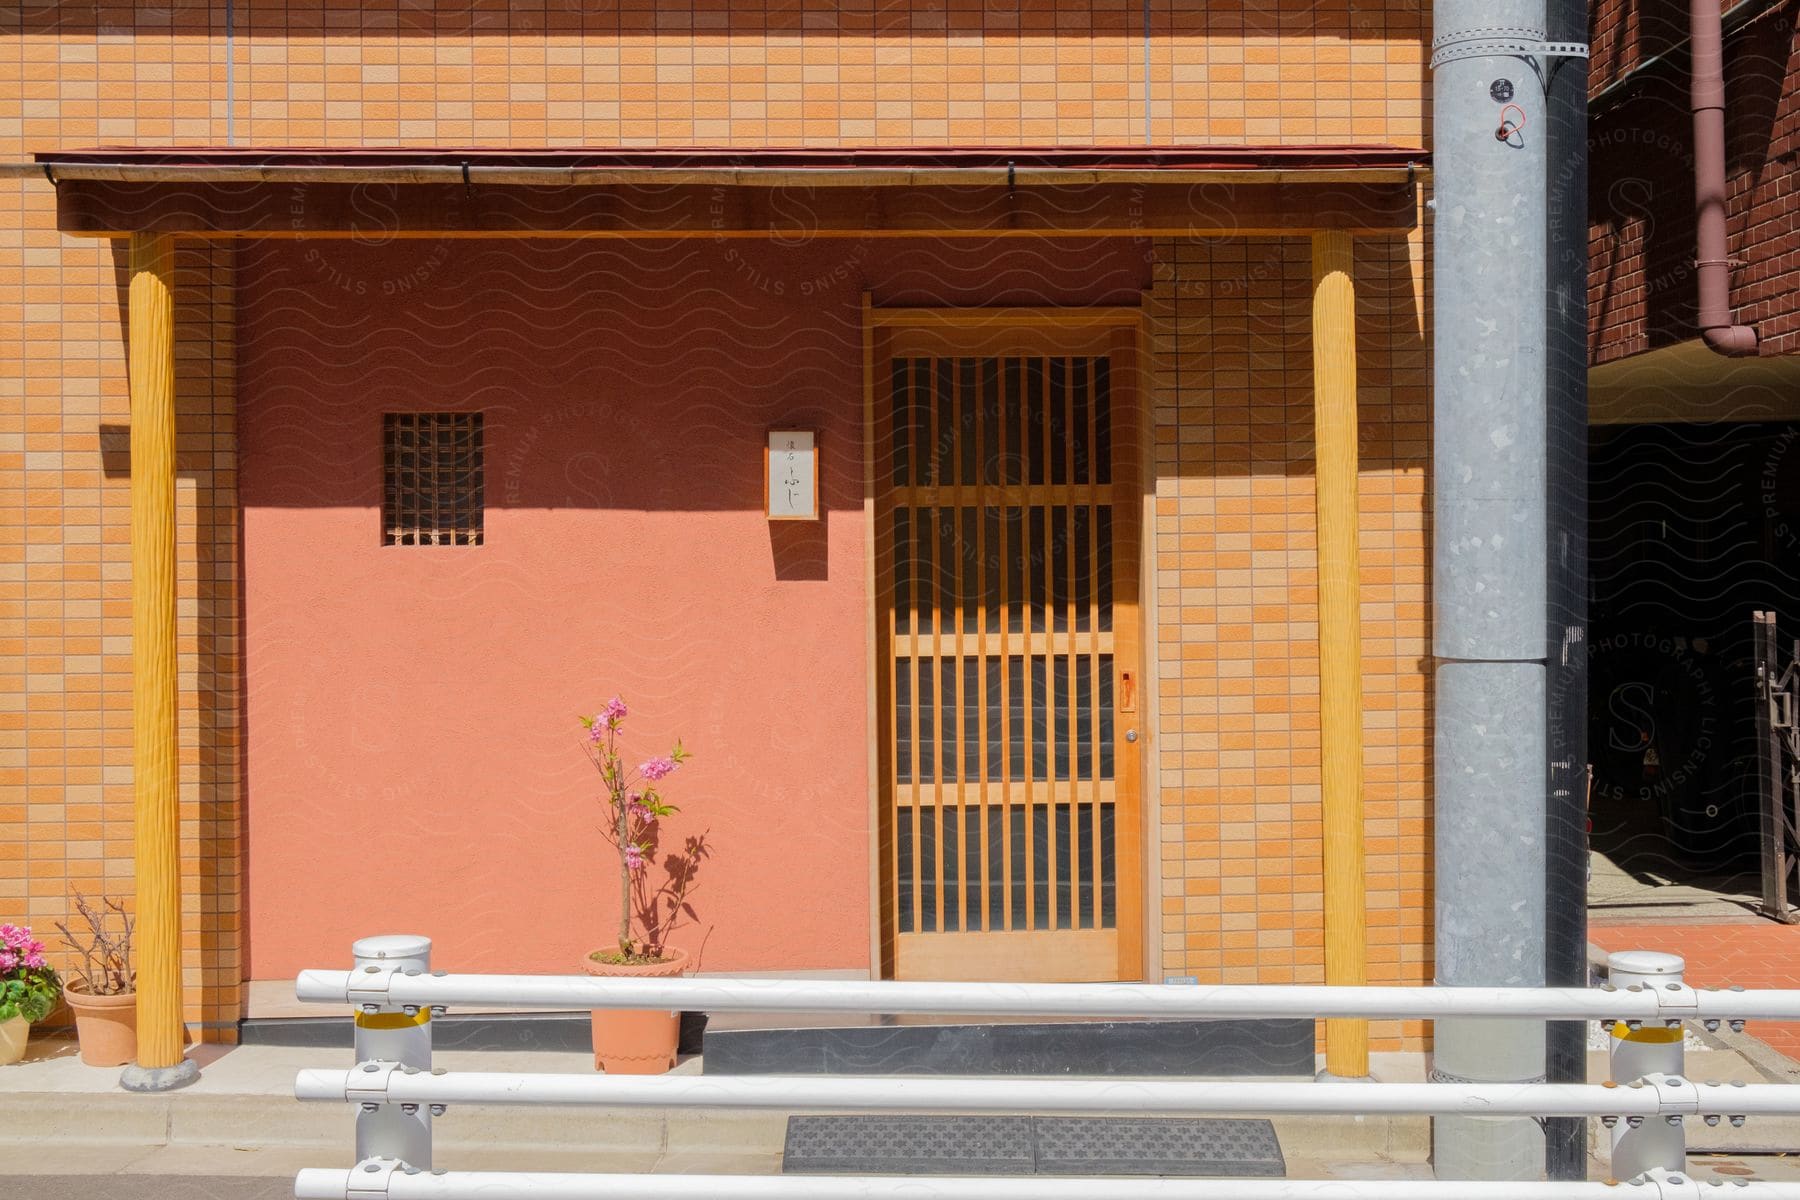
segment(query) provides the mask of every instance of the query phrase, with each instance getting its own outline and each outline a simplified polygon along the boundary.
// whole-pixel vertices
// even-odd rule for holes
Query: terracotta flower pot
[[[136,1013],[134,992],[121,995],[94,996],[70,983],[63,988],[64,998],[75,1018],[81,1061],[88,1066],[109,1067],[127,1065],[136,1059]]]
[[[0,1066],[16,1063],[23,1057],[28,1039],[30,1024],[21,1015],[0,1021]]]
[[[672,1011],[627,1010],[593,1010],[592,1015],[592,1037],[596,1068],[611,1074],[661,1074],[675,1065],[679,1037],[680,1013]],[[666,962],[641,965],[613,965],[584,956],[582,965],[590,974],[606,977],[669,978],[684,974],[690,961],[687,952],[670,948]]]

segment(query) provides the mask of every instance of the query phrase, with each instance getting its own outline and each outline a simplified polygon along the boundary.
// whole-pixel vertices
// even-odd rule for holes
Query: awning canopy
[[[236,148],[204,147],[106,147],[38,153],[34,161],[55,179],[262,181],[357,179],[364,182],[414,182],[462,176],[523,182],[568,183],[692,177],[701,182],[749,182],[795,177],[813,184],[858,184],[889,175],[899,182],[943,184],[987,182],[995,175],[1009,175],[1020,185],[1143,176],[1162,180],[1278,173],[1284,176],[1400,176],[1425,164],[1423,149],[1386,145],[1225,145],[1157,147],[927,147],[761,148],[665,147],[589,149],[456,149],[401,147]]]
[[[364,188],[392,189],[388,232],[467,236],[768,236],[802,231],[821,236],[877,235],[948,236],[1022,234],[1173,235],[1399,230],[1416,225],[1416,184],[1429,159],[1422,149],[1387,145],[1299,146],[766,148],[663,147],[586,149],[296,147],[107,147],[39,152],[32,163],[0,166],[0,177],[41,174],[57,185],[60,229],[73,234],[110,237],[148,231],[210,236],[327,236],[367,231],[369,205],[354,203]]]

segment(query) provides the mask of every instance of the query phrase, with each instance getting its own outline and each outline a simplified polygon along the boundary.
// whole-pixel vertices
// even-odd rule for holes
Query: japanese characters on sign
[[[806,430],[773,430],[769,432],[766,454],[765,492],[767,518],[771,520],[815,520],[819,518],[817,445],[815,432]]]

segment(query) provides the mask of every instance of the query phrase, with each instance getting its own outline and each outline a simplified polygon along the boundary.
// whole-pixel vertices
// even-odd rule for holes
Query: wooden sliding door
[[[1132,325],[1082,321],[1078,313],[1068,324],[877,323],[872,349],[877,541],[877,669],[884,966],[900,979],[1104,980],[1140,978],[1142,928],[1138,777],[1139,416]]]

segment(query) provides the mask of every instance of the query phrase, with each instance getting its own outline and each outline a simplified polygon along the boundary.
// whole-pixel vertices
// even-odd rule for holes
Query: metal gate
[[[1756,696],[1756,753],[1762,850],[1762,901],[1766,915],[1787,923],[1796,923],[1800,916],[1790,905],[1789,894],[1796,862],[1800,862],[1800,729],[1796,725],[1800,699],[1800,640],[1791,645],[1784,659],[1777,634],[1776,614],[1772,610],[1752,613]]]

